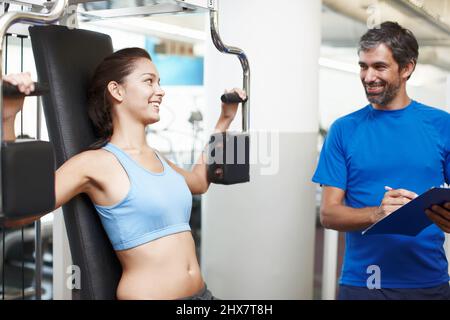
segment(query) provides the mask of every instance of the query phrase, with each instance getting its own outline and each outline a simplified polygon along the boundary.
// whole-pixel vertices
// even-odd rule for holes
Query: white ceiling
[[[410,84],[417,86],[436,84],[442,84],[446,82],[447,74],[450,69],[450,1],[445,0],[391,0],[387,1],[365,0],[323,0],[322,27],[322,47],[321,51],[322,61],[329,64],[334,61],[336,68],[345,71],[357,73],[357,63],[358,59],[356,50],[359,39],[374,22],[395,21],[413,32],[418,40],[420,48],[419,53],[419,63]],[[415,7],[415,4],[422,4],[422,7]],[[410,6],[414,6],[412,10]]]
[[[347,63],[354,64],[356,57],[356,46],[361,35],[366,32],[368,26],[388,20],[396,21],[413,32],[418,39],[420,47],[419,63],[434,66],[430,70],[441,69],[445,71],[450,70],[450,0],[322,0],[323,4],[322,17],[322,42],[323,46],[322,53],[323,57],[333,59]],[[151,32],[150,28],[137,28],[137,19],[165,26],[174,26],[178,28],[187,30],[187,34],[192,33],[197,38],[189,40],[199,42],[206,38],[206,33],[209,32],[206,19],[204,14],[185,14],[181,15],[158,15],[142,18],[132,18],[133,24],[125,27],[128,18],[121,21],[122,25],[129,30],[135,28],[137,32]],[[131,6],[136,0],[121,0],[123,5],[128,1]],[[434,78],[443,79],[442,73]],[[147,5],[153,0],[146,0]],[[157,36],[164,36],[160,31]]]
[[[391,0],[387,1],[377,0],[323,0],[324,7],[323,12],[323,32],[325,41],[333,41],[335,45],[348,45],[357,41],[357,35],[369,27],[387,20],[395,21],[407,28],[413,30],[421,45],[435,45],[444,46],[450,44],[450,1],[446,0],[435,1],[429,0]],[[418,7],[412,4],[421,2],[423,3],[423,7]]]

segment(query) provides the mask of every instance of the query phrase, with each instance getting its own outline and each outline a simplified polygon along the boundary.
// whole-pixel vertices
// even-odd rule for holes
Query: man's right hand
[[[5,75],[2,80],[18,87],[19,91],[27,95],[34,91],[34,83],[29,72],[25,73]],[[18,112],[22,109],[24,101],[24,97],[16,98],[8,98],[4,97],[3,121],[13,120]]]
[[[404,189],[393,189],[389,187],[386,187],[387,192],[386,192],[382,201],[380,205],[374,213],[372,217],[373,223],[374,223],[395,211],[412,200],[419,196],[415,193]]]

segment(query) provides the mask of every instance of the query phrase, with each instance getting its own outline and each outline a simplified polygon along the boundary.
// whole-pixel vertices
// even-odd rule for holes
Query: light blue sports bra
[[[126,197],[115,205],[107,206],[94,205],[100,216],[104,228],[115,250],[122,250],[129,249],[165,236],[184,231],[190,231],[189,222],[192,204],[192,195],[185,181],[184,177],[171,168],[163,158],[156,153],[165,170],[161,173],[151,172],[143,167],[117,146],[109,143],[102,148],[114,154],[126,172],[130,181],[130,188]]]

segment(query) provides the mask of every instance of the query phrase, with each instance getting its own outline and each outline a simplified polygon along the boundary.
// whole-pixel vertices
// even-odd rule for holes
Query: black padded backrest
[[[50,139],[54,144],[57,167],[59,167],[72,156],[83,151],[95,141],[94,129],[88,116],[87,109],[87,90],[90,79],[97,66],[105,57],[113,52],[112,39],[107,35],[84,30],[71,30],[62,26],[35,26],[30,28],[30,35],[35,59],[39,82],[48,83],[50,91],[42,97],[44,111]],[[81,268],[81,290],[73,290],[74,298],[87,299],[115,299],[117,286],[121,275],[121,267],[99,218],[89,198],[84,194],[76,197],[62,207],[69,240],[73,263]]]

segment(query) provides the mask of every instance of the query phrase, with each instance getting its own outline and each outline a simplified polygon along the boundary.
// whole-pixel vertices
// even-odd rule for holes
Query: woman
[[[160,120],[159,109],[165,93],[160,86],[159,74],[148,53],[141,48],[128,48],[117,52],[106,58],[96,69],[88,94],[89,114],[100,138],[91,149],[71,158],[57,170],[55,179],[56,209],[80,193],[86,193],[94,204],[124,270],[117,291],[117,299],[178,299],[182,298],[213,299],[211,293],[207,290],[201,275],[195,252],[195,245],[188,225],[192,201],[192,194],[201,194],[207,191],[209,184],[207,178],[204,152],[191,172],[180,169],[146,144],[145,127]],[[14,140],[14,118],[23,106],[23,99],[5,99],[3,120],[6,140]],[[238,104],[223,104],[221,114],[215,128],[217,132],[226,131],[237,113]],[[34,90],[30,74],[7,75],[4,80],[18,87],[21,92],[28,94]],[[245,93],[237,88],[232,90],[245,99]],[[32,222],[28,219],[20,224]]]

